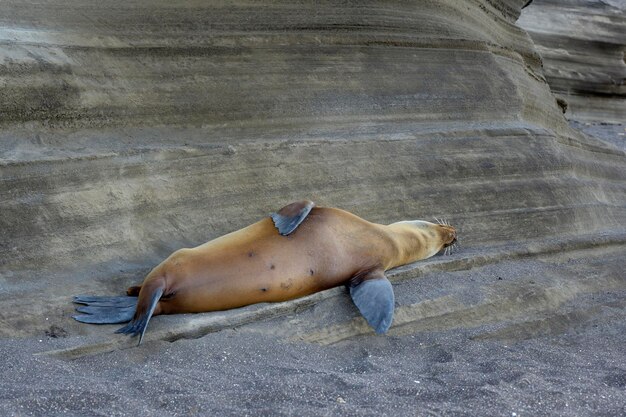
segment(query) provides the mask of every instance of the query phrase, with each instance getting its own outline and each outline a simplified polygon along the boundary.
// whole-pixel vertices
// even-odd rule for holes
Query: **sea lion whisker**
[[[453,253],[458,252],[459,248],[458,244],[458,240],[455,238],[454,242],[450,245],[451,249],[451,253]]]

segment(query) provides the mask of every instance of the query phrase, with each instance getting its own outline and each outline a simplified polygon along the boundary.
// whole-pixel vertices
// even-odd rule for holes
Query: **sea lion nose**
[[[449,230],[448,234],[450,242],[452,242],[456,241],[457,237],[457,233],[455,229],[450,229],[452,230]]]

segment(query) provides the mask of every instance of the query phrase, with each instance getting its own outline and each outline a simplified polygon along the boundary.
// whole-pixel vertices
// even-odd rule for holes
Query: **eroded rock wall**
[[[571,119],[625,123],[626,119],[626,2],[619,0],[535,0],[523,12],[518,22],[520,26],[529,32],[544,62],[544,72],[553,92],[567,102],[568,106],[567,116]]]
[[[538,59],[525,33],[515,26],[516,8],[515,1],[486,1],[476,4],[448,1],[330,3],[319,5],[308,2],[207,2],[173,3],[111,2],[104,6],[96,1],[42,2],[8,1],[2,7],[3,74],[5,79],[0,102],[3,109],[0,121],[18,123],[41,121],[52,127],[141,126],[159,124],[211,125],[245,121],[254,125],[271,120],[324,125],[323,118],[367,119],[404,116],[421,120],[477,120],[494,118],[493,112],[508,115],[512,104],[492,100],[510,79],[482,76],[482,68],[504,66],[491,61],[509,59],[537,70]],[[266,130],[254,128],[255,138]],[[481,101],[476,102],[478,90],[483,92]]]
[[[19,334],[23,322],[32,330],[45,313],[66,319],[70,313],[69,294],[121,290],[178,247],[195,245],[253,222],[293,200],[308,197],[322,205],[337,205],[375,222],[443,217],[459,227],[464,248],[478,251],[520,242],[576,238],[581,242],[607,234],[623,240],[626,225],[624,152],[570,130],[543,76],[539,58],[528,35],[515,24],[523,1],[440,1],[329,3],[311,5],[307,2],[177,2],[7,1],[0,3],[1,144],[0,167],[0,299],[4,305],[0,334]]]

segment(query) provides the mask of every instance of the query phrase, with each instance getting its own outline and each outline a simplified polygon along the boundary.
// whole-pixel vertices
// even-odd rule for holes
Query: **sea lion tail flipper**
[[[135,311],[137,301],[137,297],[121,296],[90,296],[80,295],[74,297],[73,302],[82,305],[76,308],[76,311],[84,314],[72,316],[74,319],[80,322],[94,324],[109,324],[124,323],[131,320]]]
[[[354,303],[371,327],[379,334],[387,332],[393,320],[394,306],[394,294],[392,286],[388,279],[381,273],[382,277],[368,278],[363,280],[358,284],[350,287],[350,294]]]
[[[312,201],[306,200],[292,203],[280,209],[278,212],[270,214],[275,226],[281,235],[286,236],[292,233],[305,219],[315,205]]]
[[[117,330],[115,333],[119,333],[128,334],[132,336],[140,335],[138,345],[140,345],[150,320],[165,289],[165,283],[164,279],[159,279],[144,285],[140,294],[136,310],[132,319],[127,325]]]

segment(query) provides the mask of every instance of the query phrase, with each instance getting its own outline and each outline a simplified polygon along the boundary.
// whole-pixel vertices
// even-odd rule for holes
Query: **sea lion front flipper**
[[[135,311],[137,301],[137,297],[121,296],[82,296],[75,296],[73,302],[82,305],[76,308],[76,311],[84,314],[72,316],[74,319],[80,322],[94,324],[111,324],[124,323],[131,320]]]
[[[349,290],[353,301],[370,326],[379,334],[387,332],[393,320],[395,298],[392,286],[389,280],[385,277],[384,272],[379,270],[368,273],[368,275],[359,279],[360,283],[354,285],[350,285]]]
[[[281,235],[286,236],[292,233],[305,219],[315,205],[312,201],[306,200],[292,203],[280,209],[278,212],[270,214],[275,226]]]

